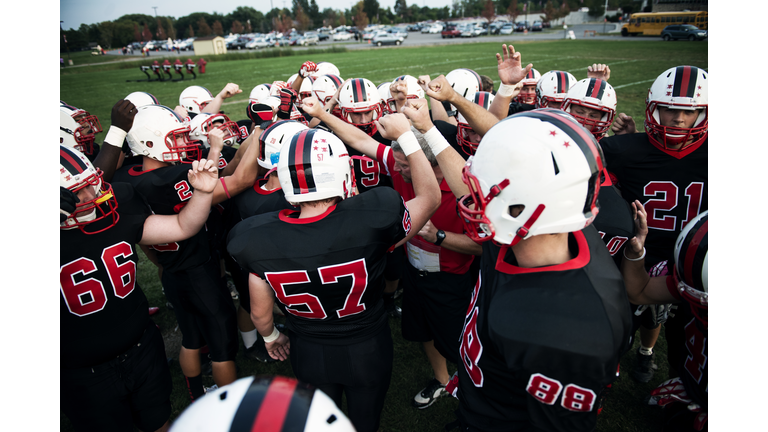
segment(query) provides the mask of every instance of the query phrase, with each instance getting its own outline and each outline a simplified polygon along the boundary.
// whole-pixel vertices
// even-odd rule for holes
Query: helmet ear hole
[[[153,142],[151,141],[146,141],[145,143],[146,147],[151,148],[153,148]]]
[[[511,217],[515,218],[521,214],[522,214],[525,208],[525,205],[519,204],[513,204],[508,207],[508,213]]]

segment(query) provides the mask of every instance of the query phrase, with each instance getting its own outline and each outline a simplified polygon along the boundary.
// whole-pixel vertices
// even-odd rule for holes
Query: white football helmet
[[[416,99],[425,98],[425,93],[418,83],[418,79],[410,75],[403,75],[396,78],[391,84],[397,83],[399,81],[405,81],[407,85],[406,99]],[[390,92],[390,94],[386,101],[387,108],[389,112],[396,112],[396,103]]]
[[[567,112],[576,118],[582,125],[593,133],[597,139],[603,138],[607,132],[611,124],[616,112],[617,100],[615,90],[607,81],[595,78],[586,78],[579,81],[567,92],[562,104],[561,109]],[[576,105],[596,110],[602,112],[602,117],[598,120],[591,119],[584,116],[577,115],[572,109]]]
[[[296,79],[298,77],[298,73],[294,73],[294,74],[290,76],[286,82],[287,83],[290,88]]]
[[[154,104],[157,105],[159,104],[158,100],[151,94],[146,92],[136,91],[138,92],[133,92],[123,99],[128,100],[137,108],[141,106]]]
[[[692,66],[678,66],[669,69],[659,75],[649,90],[646,102],[646,111],[645,128],[650,141],[656,145],[669,150],[669,146],[683,144],[679,150],[702,143],[708,137],[708,74],[705,70]],[[666,127],[660,124],[658,106],[682,110],[701,110],[692,128]]]
[[[259,165],[265,169],[270,170],[276,167],[280,156],[280,152],[284,144],[290,142],[294,135],[303,130],[309,129],[308,127],[300,122],[292,120],[282,120],[273,123],[261,132],[259,138],[260,144],[258,160]]]
[[[313,96],[312,89],[313,91],[313,85],[315,81],[315,77],[309,76],[302,80],[302,83],[299,90],[297,100],[299,103],[305,98]]]
[[[708,309],[708,210],[703,212],[687,223],[676,239],[674,251],[675,266],[674,275],[675,281],[682,297],[690,303],[692,312],[707,326],[709,321],[705,311]]]
[[[536,108],[560,108],[560,106],[549,106],[555,104],[562,104],[568,90],[575,85],[577,81],[575,77],[569,72],[553,70],[542,75],[537,84],[536,89]]]
[[[317,62],[317,68],[313,75],[317,76],[326,75],[330,75],[341,76],[339,70],[333,63],[327,62]]]
[[[457,141],[460,145],[466,154],[471,155],[475,153],[479,143],[475,143],[470,140],[469,133],[472,129],[463,115],[460,112],[457,116]],[[489,109],[495,96],[492,93],[483,91],[479,91],[475,93],[474,102],[487,110]]]
[[[279,376],[252,376],[244,378],[210,392],[190,405],[172,424],[170,430],[174,432],[228,432],[236,430],[272,432],[354,432],[355,428],[330,397],[320,390],[291,378]]]
[[[95,138],[95,134],[102,131],[100,123],[97,117],[84,110],[60,102],[60,143],[76,149],[81,152],[87,155],[93,154],[93,145]]]
[[[209,104],[214,98],[210,91],[204,87],[198,86],[189,86],[181,94],[179,98],[179,105],[185,108],[188,112],[197,114],[201,113],[205,106]]]
[[[60,145],[60,186],[68,189],[77,195],[83,189],[87,187],[93,187],[93,199],[83,200],[76,204],[76,210],[60,225],[61,229],[79,228],[84,234],[95,234],[103,231],[115,225],[119,218],[116,211],[118,204],[114,195],[111,185],[103,181],[103,174],[101,170],[94,167],[84,154],[71,147]],[[110,223],[98,230],[86,231],[86,225],[100,220],[106,220]]]
[[[239,136],[239,131],[237,123],[231,121],[228,116],[222,114],[200,113],[188,122],[190,129],[189,137],[192,141],[201,141],[205,148],[210,148],[207,136],[209,131],[213,128],[221,129],[224,133],[224,137],[223,141],[225,146],[231,146],[236,143]],[[217,122],[221,122],[221,124],[214,124]]]
[[[389,89],[392,82],[385,82],[380,84],[377,88],[379,94],[382,101],[387,101],[392,98],[391,96],[390,89]],[[384,114],[392,113],[387,103],[383,105],[382,109]]]
[[[250,101],[255,101],[260,103],[264,103],[264,99],[270,95],[271,84],[263,83],[265,84],[260,84],[254,87],[250,93],[249,98]]]
[[[370,80],[363,78],[356,78],[350,80],[343,86],[339,93],[339,106],[341,111],[342,119],[362,129],[369,129],[373,125],[373,121],[378,120],[382,115],[382,101],[377,88]],[[372,111],[374,113],[370,122],[358,123],[354,123],[350,117],[350,113],[363,113]]]
[[[594,137],[572,117],[559,110],[545,109],[522,112],[506,118],[493,126],[483,138],[475,154],[469,158],[463,170],[463,180],[469,187],[470,192],[459,200],[459,209],[469,236],[478,242],[492,239],[500,244],[515,245],[521,240],[536,235],[578,231],[590,224],[599,211],[597,201],[603,164],[602,151]],[[522,212],[513,218],[511,210],[522,205]]]
[[[339,76],[335,75],[323,75],[317,77],[312,85],[312,92],[324,106],[329,102],[343,82]]]
[[[463,68],[450,71],[445,77],[455,91],[465,98],[471,101],[474,100],[474,94],[482,89],[482,82],[480,77],[474,70]],[[446,110],[449,116],[455,116],[457,113],[456,108],[452,105],[444,102],[444,105],[447,105]]]
[[[162,105],[147,105],[138,108],[131,130],[127,134],[126,138],[134,155],[146,156],[162,162],[175,163],[190,163],[194,160],[199,160],[201,156],[200,148],[195,141],[191,140],[189,136],[190,128],[172,109]]]
[[[355,187],[354,172],[351,166],[351,159],[347,149],[341,140],[330,132],[316,129],[306,129],[294,135],[291,140],[282,147],[277,166],[279,180],[287,201],[291,203],[297,203],[337,197],[344,199],[353,196]]]
[[[512,101],[532,105],[536,103],[536,87],[542,75],[537,70],[532,68],[526,75],[522,82],[523,87],[519,94]]]

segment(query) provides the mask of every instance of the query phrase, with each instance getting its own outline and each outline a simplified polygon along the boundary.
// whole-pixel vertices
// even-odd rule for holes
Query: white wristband
[[[625,249],[623,255],[624,253],[624,258],[629,261],[634,262],[641,261],[645,258],[646,254],[646,250],[643,246],[643,251],[642,255],[638,258],[633,259],[626,256],[626,247]]]
[[[105,138],[103,142],[118,148],[122,148],[124,140],[127,135],[127,133],[120,128],[113,125],[111,125]]]
[[[264,340],[265,343],[269,343],[273,342],[279,338],[280,333],[277,328],[273,326],[273,330],[271,334],[268,336],[262,336]]]
[[[516,85],[511,85],[501,84],[496,94],[503,97],[508,97],[512,96],[515,92],[517,87]]]
[[[434,155],[437,156],[441,152],[450,146],[445,138],[435,126],[434,126],[423,135]]]
[[[406,157],[417,151],[422,150],[419,144],[417,139],[413,133],[413,132],[409,130],[396,139]]]

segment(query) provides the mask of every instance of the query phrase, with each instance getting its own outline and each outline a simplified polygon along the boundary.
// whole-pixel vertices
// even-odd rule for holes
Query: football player
[[[617,101],[616,92],[607,81],[595,78],[587,78],[577,82],[567,91],[560,108],[574,117],[586,128],[591,131],[598,141],[605,136],[615,116]]]
[[[392,248],[401,246],[418,232],[438,207],[440,192],[430,166],[411,131],[409,121],[401,114],[392,114],[376,122],[384,135],[401,143],[411,168],[415,197],[406,203],[392,188],[377,188],[353,197],[354,178],[347,149],[338,137],[324,130],[309,129],[298,132],[281,149],[277,169],[281,186],[287,200],[297,205],[300,210],[287,210],[254,216],[236,225],[228,237],[228,251],[250,275],[252,311],[256,326],[273,358],[284,360],[290,355],[291,366],[296,377],[321,389],[339,406],[345,393],[349,409],[349,417],[358,432],[373,432],[378,429],[380,416],[392,372],[393,348],[387,316],[381,297],[386,253]],[[276,295],[291,336],[277,330],[274,326],[272,307]],[[255,243],[280,247],[254,247]],[[319,110],[323,110],[316,98],[308,98],[315,101]]]
[[[403,264],[401,283],[403,288],[402,333],[406,340],[422,343],[435,376],[412,400],[412,406],[421,409],[429,407],[440,397],[446,394],[444,388],[450,378],[445,359],[458,364],[458,341],[471,290],[477,275],[470,271],[475,255],[479,255],[482,249],[463,233],[463,226],[455,207],[455,199],[423,137],[419,133],[417,138],[432,168],[434,176],[440,186],[441,204],[437,211],[418,233],[405,244],[407,263]],[[395,141],[388,147],[367,137],[361,132],[329,114],[317,109],[316,104],[310,100],[305,103],[307,112],[320,117],[342,140],[362,153],[384,164],[391,175],[393,186],[406,201],[414,196],[410,166],[399,142]],[[417,99],[414,103],[426,108],[426,99]]]
[[[162,267],[162,285],[176,315],[183,337],[179,361],[193,400],[204,394],[200,369],[199,349],[207,342],[212,360],[213,378],[217,385],[225,385],[236,380],[234,360],[237,351],[236,314],[230,293],[222,279],[218,257],[211,254],[210,241],[206,230],[201,230],[188,240],[152,246]],[[190,129],[174,111],[162,105],[148,105],[139,108],[127,138],[133,152],[143,156],[143,165],[131,167],[121,178],[130,183],[144,196],[155,214],[173,215],[184,207],[194,188],[183,177],[186,164],[194,154],[199,154],[199,146],[188,137]],[[232,176],[221,177],[213,192],[213,204],[217,204],[251,186],[255,180],[258,166],[255,162],[258,150],[256,146],[249,146]],[[223,144],[223,132],[215,128],[207,133],[211,148],[210,157],[216,161]]]
[[[560,108],[567,92],[577,81],[573,75],[565,71],[553,70],[542,75],[536,86],[536,108],[552,108],[556,109]]]
[[[676,66],[661,73],[649,89],[646,104],[645,132],[619,135],[604,138],[600,141],[611,173],[615,176],[623,198],[629,203],[639,200],[648,211],[648,235],[645,242],[648,257],[644,260],[647,271],[662,261],[673,262],[674,242],[683,228],[700,213],[708,209],[708,79],[706,70],[693,66]],[[648,307],[638,318],[635,326],[640,328],[640,347],[637,353],[638,366],[630,373],[637,381],[648,382],[654,374],[653,350],[660,331],[660,325],[666,317],[654,307]],[[688,312],[680,307],[675,316],[668,319],[665,325],[665,332],[668,345],[681,344]],[[680,363],[671,352],[668,357],[672,370]]]
[[[162,336],[149,316],[146,297],[136,282],[137,254],[133,244],[156,244],[182,241],[198,232],[207,218],[217,180],[217,172],[212,161],[201,160],[185,167],[185,179],[194,189],[186,206],[176,215],[155,215],[134,188],[125,183],[107,184],[100,169],[94,167],[82,153],[62,145],[60,149],[60,264],[61,409],[78,430],[133,430],[134,425],[144,431],[167,430],[171,407],[171,381]]]
[[[209,90],[201,86],[192,86],[188,87],[180,94],[179,103],[175,110],[186,112],[186,115],[179,114],[182,118],[187,117],[193,118],[198,114],[202,112],[211,113],[215,114],[220,112],[223,101],[236,95],[243,92],[238,85],[233,83],[229,83],[214,97]]]
[[[625,252],[622,268],[628,295],[633,304],[647,304],[686,303],[691,314],[684,327],[685,339],[682,345],[669,345],[669,352],[681,352],[676,357],[680,362],[675,369],[680,372],[680,376],[664,382],[652,392],[650,403],[662,406],[668,411],[664,430],[686,431],[705,430],[708,410],[708,244],[708,211],[702,212],[687,224],[676,239],[674,250],[674,266],[670,275],[651,278],[643,265],[646,252],[644,242],[648,231],[646,210],[638,200],[632,206],[636,213],[637,236],[630,240],[629,255]]]
[[[593,430],[602,394],[607,385],[615,380],[620,357],[629,340],[630,312],[621,276],[591,222],[598,212],[599,177],[603,164],[601,151],[593,136],[572,117],[557,110],[543,109],[516,114],[494,125],[483,138],[475,154],[464,164],[447,143],[428,140],[455,195],[468,234],[483,246],[479,275],[466,316],[461,341],[458,378],[447,388],[459,398],[458,422],[468,431],[519,430]]]

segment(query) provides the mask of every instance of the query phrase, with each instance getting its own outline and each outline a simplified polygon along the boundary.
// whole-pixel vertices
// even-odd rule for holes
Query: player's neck
[[[142,170],[145,171],[151,170],[168,166],[171,164],[164,162],[158,161],[147,156],[143,156],[143,163]]]
[[[564,263],[573,258],[568,246],[568,233],[560,233],[558,234],[545,234],[534,236],[526,240],[522,240],[512,247],[516,259],[519,267],[526,268],[532,268],[557,265]]]
[[[279,179],[277,175],[270,175],[267,181],[264,185],[267,191],[271,191],[277,189],[281,187],[280,184]]]
[[[325,200],[322,200],[300,203],[300,212],[299,219],[311,218],[319,216],[325,213],[329,208],[333,206],[337,203],[338,199],[329,199]]]

